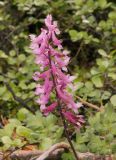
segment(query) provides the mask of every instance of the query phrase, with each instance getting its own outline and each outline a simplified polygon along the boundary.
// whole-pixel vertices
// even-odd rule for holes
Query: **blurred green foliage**
[[[63,130],[59,121],[55,116],[51,115],[46,119],[38,112],[36,112],[39,108],[35,102],[36,98],[34,94],[35,83],[32,79],[33,72],[40,69],[34,64],[34,58],[29,47],[29,33],[40,34],[40,29],[43,25],[44,19],[48,13],[52,14],[55,20],[57,20],[61,31],[61,38],[63,41],[63,46],[70,51],[71,60],[68,68],[70,73],[77,76],[77,78],[74,83],[78,87],[74,94],[79,96],[88,101],[105,109],[100,114],[85,106],[79,111],[85,115],[86,123],[79,133],[75,130],[73,130],[74,136],[73,140],[75,145],[80,152],[84,152],[88,151],[102,155],[116,153],[116,147],[115,143],[116,129],[115,113],[116,107],[116,69],[115,65],[116,61],[116,52],[115,48],[116,40],[116,10],[115,1],[107,0],[60,0],[13,0],[0,1],[0,109],[0,114],[4,117],[10,118],[9,123],[2,129],[0,129],[0,139],[1,149],[5,150],[14,147],[20,147],[24,144],[37,142],[40,149],[45,149],[63,138]],[[6,81],[14,92],[15,96],[23,100],[36,114],[34,115],[28,110],[23,108],[22,104],[14,99],[11,91],[6,85]],[[12,135],[15,128],[17,137],[13,139]],[[62,158],[68,157],[69,160],[71,156],[70,156],[65,153]]]
[[[41,113],[40,112],[36,112],[36,114],[34,115],[30,112],[24,108],[23,108],[19,110],[15,118],[9,119],[9,123],[2,129],[0,129],[0,142],[3,144],[1,149],[4,150],[11,149],[9,148],[21,147],[25,145],[26,144],[33,144],[38,143],[38,147],[42,150],[48,149],[52,144],[57,143],[60,138],[61,138],[63,131],[63,127],[60,127],[59,129],[59,125],[57,123],[58,119],[53,115],[49,115],[48,117],[43,117]]]

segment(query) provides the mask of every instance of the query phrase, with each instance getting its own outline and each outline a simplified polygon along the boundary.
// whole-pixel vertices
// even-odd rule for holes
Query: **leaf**
[[[7,124],[4,128],[4,135],[11,137],[14,129],[15,127],[15,125],[13,125],[9,123],[10,124]]]
[[[24,81],[20,81],[19,86],[20,88],[25,90],[26,89],[29,87],[26,85],[26,81],[22,80]]]
[[[95,126],[99,125],[100,121],[100,113],[95,113],[97,114],[93,117],[89,117],[88,122],[89,120],[89,124],[93,127],[97,127]]]
[[[93,78],[92,76],[92,81],[95,86],[99,88],[103,87],[103,83],[101,79],[102,78],[98,76],[94,76]]]
[[[53,143],[51,138],[49,138],[45,137],[42,141],[40,145],[40,149],[45,150],[51,147]]]
[[[109,61],[106,59],[104,59],[100,58],[102,59],[98,58],[97,61],[97,65],[98,63],[99,68],[101,71],[105,71],[105,69],[107,69],[109,65]]]
[[[90,71],[92,75],[95,75],[99,73],[99,70],[97,68],[93,67]]]
[[[77,144],[76,147],[78,150],[79,151],[83,153],[83,152],[87,152],[88,151],[88,147],[83,143],[84,144]]]
[[[63,153],[62,155],[62,159],[65,160],[75,160],[73,154],[71,153]]]
[[[25,120],[29,112],[27,109],[23,108],[19,110],[17,114],[18,119],[21,121]]]
[[[2,96],[7,90],[5,86],[0,86],[0,96]]]
[[[10,56],[14,57],[16,54],[17,53],[13,50],[12,50],[9,52]]]
[[[12,144],[12,141],[10,137],[8,136],[3,136],[1,139],[4,144]]]
[[[111,20],[116,20],[116,12],[115,11],[111,11],[113,12],[110,12],[108,16],[109,16],[109,18],[113,19]]]
[[[114,80],[116,80],[116,74],[112,72],[110,73],[108,73],[108,77],[110,77]]]
[[[34,82],[33,82],[29,84],[28,87],[30,89],[34,89],[36,87],[36,83]]]
[[[1,49],[0,52],[0,58],[8,58],[8,57]]]
[[[11,65],[15,65],[17,62],[16,58],[12,57],[9,57],[8,59],[8,63]]]
[[[21,122],[17,119],[13,118],[15,119],[9,119],[9,124],[11,124],[11,125],[16,127],[21,125]]]
[[[15,138],[15,140],[13,140],[12,145],[16,147],[21,147],[23,144],[21,139]]]
[[[55,135],[55,137],[58,141],[60,139],[63,133],[64,128],[60,126],[59,128],[58,126],[58,130],[57,128]]]
[[[16,133],[20,136],[22,136],[26,138],[30,138],[31,136],[32,130],[26,127],[22,126],[18,126],[16,130]]]
[[[23,54],[20,54],[18,57],[19,62],[21,62],[25,60],[26,58],[27,57]]]
[[[47,5],[47,2],[42,0],[34,0],[34,4],[37,6],[40,6]]]
[[[116,106],[116,95],[113,95],[110,99],[111,102],[113,106]]]
[[[106,52],[102,49],[100,49],[99,48],[98,53],[104,57],[108,57],[107,56]]]
[[[85,136],[84,134],[84,136],[80,133],[81,134],[77,133],[76,136],[76,140],[77,144],[81,144],[89,141],[88,136]]]
[[[99,1],[99,5],[101,8],[105,8],[107,4],[107,1],[105,0],[99,0],[98,3]]]
[[[26,120],[27,124],[27,128],[28,127],[32,129],[44,128],[43,127],[43,118],[41,114],[40,113],[34,116],[35,115],[28,115]]]
[[[92,89],[93,91],[93,83],[91,81],[87,81],[85,84],[86,88],[91,91]]]
[[[73,42],[74,40],[74,42],[82,38],[82,36],[79,37],[78,32],[75,30],[69,30],[69,34]]]
[[[46,126],[50,126],[55,124],[57,120],[56,116],[52,114],[51,114],[47,116],[44,122],[45,122],[44,125]]]
[[[108,99],[111,95],[111,93],[107,91],[104,91],[104,92],[101,98],[104,100]]]

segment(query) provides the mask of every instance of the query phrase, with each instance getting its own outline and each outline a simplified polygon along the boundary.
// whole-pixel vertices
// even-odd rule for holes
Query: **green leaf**
[[[109,18],[113,19],[111,20],[116,20],[116,12],[114,11],[112,12],[110,12],[108,16],[109,16]]]
[[[52,114],[48,115],[50,116],[47,116],[44,122],[45,122],[44,125],[46,126],[50,126],[55,124],[57,120],[56,116]]]
[[[85,84],[86,88],[91,91],[92,89],[93,91],[93,83],[91,81],[87,81]]]
[[[12,50],[9,52],[10,56],[14,57],[16,54],[17,53],[13,50]]]
[[[100,113],[95,113],[97,114],[93,117],[89,117],[88,122],[89,120],[89,124],[93,127],[97,126],[98,124],[99,126],[100,118]]]
[[[5,86],[0,86],[0,96],[2,96],[7,90]]]
[[[42,0],[34,0],[34,4],[37,6],[40,6],[47,5],[47,2]]]
[[[22,80],[24,81],[20,81],[19,86],[20,88],[25,90],[26,89],[29,87],[26,85],[26,81]]]
[[[23,62],[22,61],[26,60],[26,56],[24,54],[20,54],[18,57],[19,62]]]
[[[11,65],[15,65],[17,62],[16,58],[12,57],[9,57],[8,59],[8,63]]]
[[[33,82],[29,84],[28,87],[30,89],[34,89],[36,87],[36,83]]]
[[[104,57],[108,57],[107,56],[106,52],[102,49],[100,49],[99,48],[98,53]]]
[[[13,118],[15,119],[9,119],[10,124],[9,122],[10,125],[11,123],[11,125],[16,127],[21,125],[21,122],[17,119]]]
[[[0,52],[0,58],[8,58],[8,57],[1,49]]]
[[[16,146],[21,147],[23,145],[22,140],[17,138],[15,138],[15,140],[13,142],[13,146],[18,147]]]
[[[80,133],[81,134],[77,133],[76,136],[76,140],[77,144],[81,144],[89,141],[88,136],[84,136]]]
[[[84,86],[84,83],[80,82],[77,82],[77,90],[78,90]]]
[[[111,102],[113,106],[116,106],[116,95],[113,95],[110,99]]]
[[[40,113],[34,116],[35,115],[28,115],[27,120],[26,118],[27,126],[28,127],[34,129],[42,128],[43,126],[43,118],[41,114]]]
[[[77,144],[76,147],[78,150],[78,151],[84,153],[82,152],[87,152],[88,151],[88,147],[84,144]]]
[[[99,1],[99,5],[101,8],[105,8],[107,4],[107,1],[105,0],[99,0],[98,3]]]
[[[4,134],[7,136],[11,137],[14,129],[15,127],[16,126],[10,123],[8,124],[4,127]]]
[[[75,30],[69,30],[69,34],[73,42],[74,40],[74,42],[82,38],[82,35],[78,35],[80,34]]]
[[[65,160],[75,160],[75,159],[72,153],[63,153],[62,155],[62,159]]]
[[[55,133],[56,136],[55,137],[57,140],[60,139],[63,133],[64,128],[63,127],[59,127],[56,131],[56,135]]]
[[[111,93],[107,91],[104,91],[104,92],[101,98],[104,100],[108,99],[111,95]]]
[[[99,70],[97,68],[93,67],[90,71],[92,75],[95,75],[99,73]]]
[[[12,142],[11,138],[7,136],[3,136],[1,139],[4,144],[12,144]]]
[[[97,61],[97,65],[98,63],[99,68],[101,71],[105,71],[105,69],[107,69],[109,65],[109,61],[106,59],[104,59],[100,58],[102,59],[98,58]]]
[[[51,138],[49,138],[45,137],[42,141],[40,147],[40,149],[45,150],[51,147],[53,143]]]
[[[116,74],[112,72],[110,73],[108,73],[108,77],[110,77],[114,80],[116,80]]]
[[[25,120],[29,112],[27,109],[23,108],[19,110],[17,114],[18,119],[21,121]]]
[[[103,83],[101,77],[97,76],[93,76],[95,77],[92,77],[92,81],[95,86],[99,88],[103,87]]]
[[[20,136],[22,136],[26,138],[30,138],[31,136],[32,130],[26,127],[22,126],[18,126],[16,130],[16,133]]]

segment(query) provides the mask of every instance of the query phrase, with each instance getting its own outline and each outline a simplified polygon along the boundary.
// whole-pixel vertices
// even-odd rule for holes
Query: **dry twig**
[[[79,100],[82,104],[86,105],[91,108],[95,109],[99,111],[101,111],[101,108],[100,108],[96,105],[90,103],[82,99],[81,97],[77,96],[76,95],[77,100],[78,98]]]

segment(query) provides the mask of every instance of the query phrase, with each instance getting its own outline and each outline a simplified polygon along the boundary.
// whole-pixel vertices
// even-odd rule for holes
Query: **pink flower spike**
[[[78,116],[78,109],[83,105],[80,103],[75,103],[75,102],[72,95],[73,93],[76,89],[73,84],[72,81],[76,78],[75,76],[71,76],[65,72],[68,72],[67,66],[70,60],[69,55],[68,57],[69,52],[65,50],[63,51],[62,43],[60,39],[59,40],[57,36],[60,32],[58,28],[57,22],[53,20],[52,16],[49,14],[45,19],[45,29],[41,27],[41,32],[39,36],[31,35],[30,36],[31,43],[30,48],[32,49],[35,56],[35,62],[38,66],[41,73],[37,72],[34,73],[33,79],[40,82],[40,84],[37,84],[36,88],[35,93],[38,97],[37,102],[39,106],[40,104],[40,109],[44,115],[48,116],[47,115],[55,110],[57,103],[55,102],[48,106],[49,102],[50,104],[50,99],[53,93],[56,97],[52,98],[54,102],[56,98],[60,103],[61,107],[61,110],[65,110],[67,112],[63,112],[64,117],[71,123],[78,127],[79,128],[84,123],[83,116],[82,118],[79,114]],[[73,92],[69,93],[68,92],[68,88],[69,86],[72,91]]]
[[[62,112],[65,117],[69,122],[73,124],[78,128],[80,128],[85,121],[82,119],[84,118],[77,115],[72,114],[74,113],[68,112]]]
[[[57,102],[52,103],[50,106],[49,106],[43,110],[44,115],[46,115],[46,116],[50,113],[54,111],[57,105]]]

